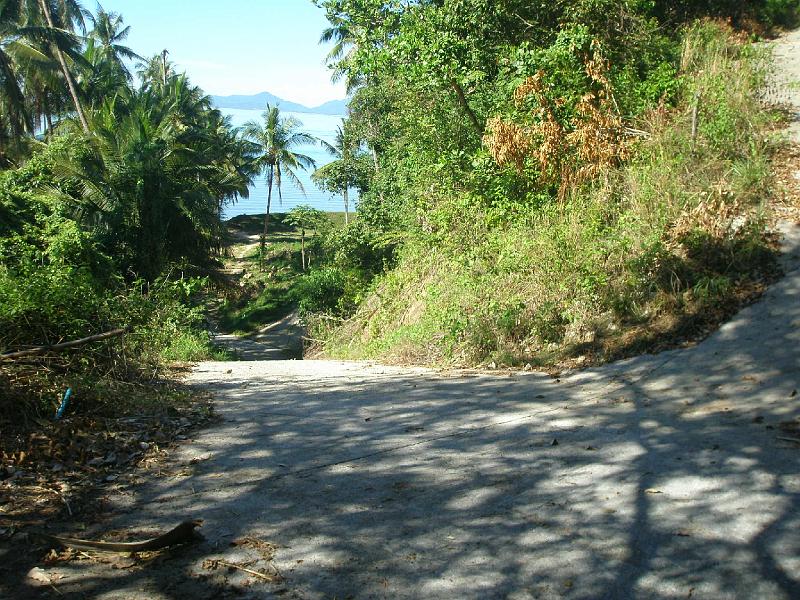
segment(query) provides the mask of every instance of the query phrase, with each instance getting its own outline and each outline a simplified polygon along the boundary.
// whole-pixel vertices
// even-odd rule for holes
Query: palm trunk
[[[349,208],[348,189],[346,186],[343,192],[343,196],[345,212],[345,221],[346,225],[349,224]]]
[[[264,221],[264,227],[261,239],[261,258],[262,268],[264,263],[266,239],[268,234],[269,216],[270,215],[271,199],[273,180],[274,165],[270,165],[270,166],[267,178],[268,188],[268,195],[266,207],[266,211]]]
[[[78,116],[84,132],[88,134],[90,131],[88,123],[79,100],[75,83],[69,70],[62,52],[55,42],[51,42],[51,46],[57,58],[64,76]],[[51,14],[46,0],[39,0],[39,3],[50,29],[55,29]]]
[[[46,137],[49,139],[52,135],[53,125],[51,111],[49,103],[47,100],[46,95],[44,101],[44,105],[45,119],[47,128]]]
[[[376,173],[380,170],[377,152],[375,147],[371,145],[370,148],[371,153]]]
[[[372,155],[375,171],[376,174],[380,172],[380,168],[378,156],[377,151],[374,145],[370,145],[370,150]],[[378,191],[380,203],[384,203],[383,191],[380,189]]]
[[[162,61],[162,69],[163,85],[165,89],[167,85],[167,58],[168,52],[165,48],[161,53]]]
[[[306,269],[305,246],[305,230],[301,228],[301,260],[302,270],[305,271]]]

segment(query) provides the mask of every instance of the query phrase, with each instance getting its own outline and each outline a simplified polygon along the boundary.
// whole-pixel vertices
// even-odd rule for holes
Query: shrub
[[[327,266],[315,270],[304,276],[298,283],[295,290],[300,315],[304,316],[313,313],[341,314],[347,302],[346,294],[348,287],[348,281],[345,272],[339,268],[332,266]]]

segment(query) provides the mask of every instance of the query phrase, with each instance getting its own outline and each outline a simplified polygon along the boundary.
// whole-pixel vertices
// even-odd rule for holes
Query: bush
[[[52,154],[63,151],[67,141],[58,139],[20,168],[0,174],[0,215],[5,216],[0,223],[0,352],[50,345],[126,327],[127,335],[45,357],[47,368],[31,368],[37,362],[0,363],[0,413],[12,416],[47,409],[55,390],[80,384],[83,394],[104,381],[142,381],[158,376],[166,361],[196,359],[211,355],[212,350],[197,296],[205,284],[204,280],[160,278],[153,283],[127,280],[117,273],[115,258],[104,253],[96,231],[80,224],[52,176]]]
[[[776,27],[795,27],[800,19],[800,7],[797,0],[765,0],[763,8],[759,10],[759,15],[765,22],[769,26]]]
[[[326,266],[312,271],[299,280],[295,288],[295,293],[300,316],[305,317],[314,313],[322,313],[333,316],[342,316],[351,314],[359,299],[362,286],[354,272],[348,272],[336,266]]]

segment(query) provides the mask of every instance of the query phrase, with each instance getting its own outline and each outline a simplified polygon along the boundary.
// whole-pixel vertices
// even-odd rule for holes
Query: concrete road
[[[169,526],[186,518],[203,517],[205,542],[184,549],[142,569],[112,569],[74,562],[52,567],[63,595],[106,598],[213,598],[232,593],[251,598],[749,598],[800,598],[800,273],[797,256],[800,227],[786,230],[789,275],[699,346],[638,358],[556,379],[536,373],[507,376],[456,374],[326,361],[260,361],[200,364],[191,382],[214,391],[223,421],[181,448],[160,476],[132,487],[121,486],[109,500],[113,516],[105,528]],[[240,569],[213,568],[215,559],[277,577],[271,582]]]

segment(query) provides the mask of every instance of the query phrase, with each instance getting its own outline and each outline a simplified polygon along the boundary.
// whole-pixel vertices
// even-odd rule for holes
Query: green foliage
[[[289,213],[272,215],[272,227],[266,241],[267,252],[263,264],[257,251],[236,260],[236,266],[245,270],[238,290],[224,301],[217,312],[220,327],[225,331],[249,334],[261,328],[264,324],[280,319],[295,309],[300,299],[297,289],[304,279],[303,275],[331,264],[335,259],[329,252],[329,239],[334,238],[342,227],[344,214],[338,213],[321,213],[312,208],[301,206]],[[247,234],[259,233],[262,229],[263,215],[241,215],[230,220],[229,226]],[[303,246],[305,250],[305,271],[303,267]],[[304,223],[308,229],[301,229]]]
[[[718,25],[704,24],[687,28],[680,44],[642,33],[638,48],[650,58],[610,66],[607,85],[597,85],[603,76],[587,77],[587,56],[598,31],[585,23],[563,29],[545,45],[527,42],[503,49],[502,77],[487,97],[508,120],[531,128],[543,123],[539,98],[514,99],[514,92],[532,72],[542,71],[542,94],[567,136],[583,127],[585,95],[611,90],[621,110],[614,118],[632,132],[624,158],[573,184],[562,196],[557,196],[559,182],[548,184],[529,160],[522,170],[498,164],[486,149],[432,147],[426,134],[407,127],[393,114],[385,122],[391,137],[382,139],[381,169],[359,209],[358,226],[345,229],[333,242],[355,261],[346,264],[378,275],[352,317],[339,326],[322,323],[315,335],[324,338],[328,355],[464,365],[485,362],[548,364],[575,357],[590,362],[618,357],[697,334],[725,316],[774,273],[774,259],[766,239],[761,206],[769,191],[768,148],[763,139],[766,120],[757,103],[757,90],[763,80],[762,57]],[[368,258],[377,254],[379,240],[393,240],[392,254],[399,259],[381,268]],[[632,31],[649,32],[650,20],[634,19]],[[626,55],[609,32],[607,52]],[[342,278],[326,289],[342,294]],[[330,311],[335,293],[319,304]],[[394,110],[409,110],[399,97]],[[607,3],[598,2],[597,11],[610,10]],[[691,132],[694,113],[698,132]]]
[[[312,179],[320,189],[335,194],[342,194],[346,188],[356,188],[363,194],[368,188],[370,179],[373,173],[373,169],[370,158],[362,153],[345,162],[341,159],[335,160],[317,169],[312,175]]]
[[[94,328],[101,328],[111,321],[115,308],[112,298],[99,295],[96,283],[89,269],[71,264],[64,264],[59,259],[59,244],[78,246],[83,240],[72,232],[61,233],[43,249],[37,248],[18,238],[6,239],[0,251],[2,262],[0,269],[0,347],[11,348],[27,344],[46,344],[51,341],[81,337]]]
[[[374,275],[380,273],[386,268],[395,263],[395,251],[398,245],[398,240],[394,237],[383,234],[380,229],[370,225],[365,219],[360,218],[345,227],[332,230],[327,233],[322,243],[327,255],[333,256],[333,262],[346,268],[354,268],[368,275]]]
[[[324,230],[330,227],[331,221],[326,213],[314,208],[309,205],[298,205],[292,209],[286,216],[284,220],[287,223],[303,230]]]
[[[748,19],[760,22],[769,27],[780,26],[794,26],[797,22],[800,8],[795,0],[751,0],[744,2],[737,0],[658,0],[654,3],[657,16],[665,20],[672,20],[686,22],[698,18],[706,16],[731,19],[736,25],[746,25]]]
[[[157,277],[168,263],[186,258],[200,265],[221,242],[220,213],[224,202],[238,194],[246,194],[249,177],[243,165],[246,161],[246,148],[230,129],[228,120],[210,106],[208,99],[182,76],[171,78],[163,88],[148,87],[132,93],[123,101],[106,102],[89,115],[94,135],[88,141],[76,140],[75,146],[58,157],[54,170],[63,186],[71,187],[76,191],[63,193],[62,201],[74,203],[77,217],[87,226],[92,226],[99,240],[118,257],[121,269],[149,279]]]
[[[296,174],[297,171],[315,167],[315,161],[310,157],[297,151],[297,147],[304,144],[319,143],[318,139],[306,132],[300,130],[302,123],[295,117],[281,115],[279,107],[268,104],[262,115],[261,121],[248,121],[242,129],[243,136],[249,144],[254,157],[253,161],[256,171],[266,173],[267,187],[267,202],[260,248],[262,264],[266,256],[265,242],[268,232],[272,198],[273,184],[281,198],[282,180],[286,178],[305,195],[303,186]]]
[[[800,7],[796,0],[765,0],[762,7],[760,7],[758,14],[769,26],[777,27],[792,27],[797,25],[800,20]]]
[[[337,267],[329,266],[314,270],[300,280],[296,288],[299,313],[303,316],[312,313],[341,314],[346,307],[347,300],[345,296],[347,289],[347,278],[345,273]]]
[[[126,335],[43,358],[47,367],[25,361],[0,364],[0,414],[15,416],[47,406],[46,396],[65,385],[78,386],[88,398],[92,386],[113,388],[117,382],[144,382],[159,377],[167,361],[206,358],[213,353],[202,310],[206,283],[183,275],[208,266],[222,242],[221,210],[235,195],[246,195],[253,171],[251,150],[204,94],[159,56],[160,71],[154,78],[145,73],[135,88],[122,60],[138,57],[122,44],[128,31],[118,15],[101,10],[89,19],[94,28],[80,40],[71,33],[84,14],[77,3],[68,0],[57,14],[39,13],[44,3],[0,2],[0,168],[14,167],[0,173],[0,352],[50,345],[124,327]],[[32,138],[34,125],[46,129],[43,143]],[[58,55],[66,57],[67,68],[59,65]],[[76,114],[90,127],[77,126]],[[77,84],[76,95],[63,84]]]
[[[337,262],[340,257],[328,254],[334,240],[338,240],[343,232],[353,230],[355,223],[347,227],[335,223],[329,214],[301,205],[284,215],[275,215],[276,226],[267,241],[268,253],[262,270],[256,256],[245,258],[242,264],[247,272],[242,281],[244,287],[240,296],[227,301],[220,309],[220,324],[224,330],[249,333],[265,323],[283,317],[296,307],[303,319],[315,313],[339,316],[351,314],[362,293],[363,283],[360,272],[354,269],[348,261]],[[311,257],[304,266],[301,261],[301,253]],[[246,226],[246,219],[237,219],[235,224]]]
[[[141,349],[144,354],[152,357],[152,362],[158,364],[164,361],[195,361],[205,359],[215,355],[206,326],[205,309],[202,303],[203,293],[208,284],[207,278],[184,278],[176,279],[163,278],[147,287],[147,293],[144,297],[143,311],[140,317],[143,321],[140,332],[147,337],[141,340]]]

